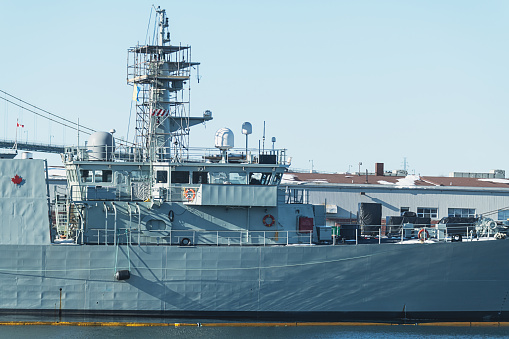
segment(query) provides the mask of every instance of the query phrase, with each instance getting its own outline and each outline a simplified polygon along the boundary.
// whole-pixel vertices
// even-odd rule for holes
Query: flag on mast
[[[139,93],[141,88],[137,85],[134,85],[133,92],[132,100],[135,101],[139,101]]]

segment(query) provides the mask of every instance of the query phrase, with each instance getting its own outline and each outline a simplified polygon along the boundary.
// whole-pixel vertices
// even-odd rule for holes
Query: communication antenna
[[[262,142],[263,140],[262,144],[263,148],[262,149],[262,153],[264,153],[265,137],[265,120],[264,122],[263,131],[263,135]]]
[[[408,166],[407,157],[404,157],[403,160],[403,167],[404,171],[407,171]]]

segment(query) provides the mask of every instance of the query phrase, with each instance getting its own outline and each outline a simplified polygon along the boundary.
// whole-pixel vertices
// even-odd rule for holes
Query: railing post
[[[379,231],[379,244],[381,244],[381,227],[383,226],[380,226]]]
[[[356,245],[358,245],[358,229],[356,229]]]
[[[112,206],[114,210],[114,245],[118,244],[117,243],[117,212],[116,207],[114,202],[112,202]]]
[[[216,231],[216,245],[219,246],[219,231]]]
[[[108,243],[107,241],[108,233],[108,210],[107,206],[105,202],[103,202],[103,205],[105,213],[105,245],[109,244]]]

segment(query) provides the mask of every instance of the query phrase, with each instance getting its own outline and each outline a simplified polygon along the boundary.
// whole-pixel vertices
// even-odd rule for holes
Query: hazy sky
[[[508,67],[509,1],[263,1],[187,1],[155,2],[167,11],[173,44],[192,45],[193,60],[200,62],[200,82],[192,81],[192,114],[200,116],[205,109],[212,110],[214,120],[191,130],[191,145],[212,147],[215,130],[228,126],[235,134],[236,147],[244,147],[241,124],[248,120],[254,125],[249,147],[257,146],[266,120],[266,138],[277,137],[276,147],[288,149],[293,168],[310,170],[312,160],[316,171],[338,172],[360,169],[374,171],[374,162],[384,162],[386,169],[401,169],[406,156],[410,172],[423,175],[445,175],[453,171],[487,172],[491,169],[509,169],[509,159],[506,155],[509,98]],[[97,130],[117,129],[117,136],[126,136],[133,88],[126,84],[127,49],[145,40],[152,1],[16,1],[0,0],[0,89],[47,110]],[[30,141],[76,144],[77,135],[0,100],[0,132],[5,139],[14,138],[17,117],[26,126],[18,133]]]

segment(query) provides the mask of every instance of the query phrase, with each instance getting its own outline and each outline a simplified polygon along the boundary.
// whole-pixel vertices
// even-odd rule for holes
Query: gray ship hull
[[[498,321],[509,320],[507,296],[509,292],[509,264],[504,255],[509,249],[509,240],[454,243],[311,246],[242,246],[220,247],[139,246],[49,245],[1,245],[0,252],[3,259],[0,268],[0,287],[3,312],[34,313],[137,315],[188,317],[313,320],[443,320]],[[116,270],[130,268],[131,279],[117,282],[114,277]]]

